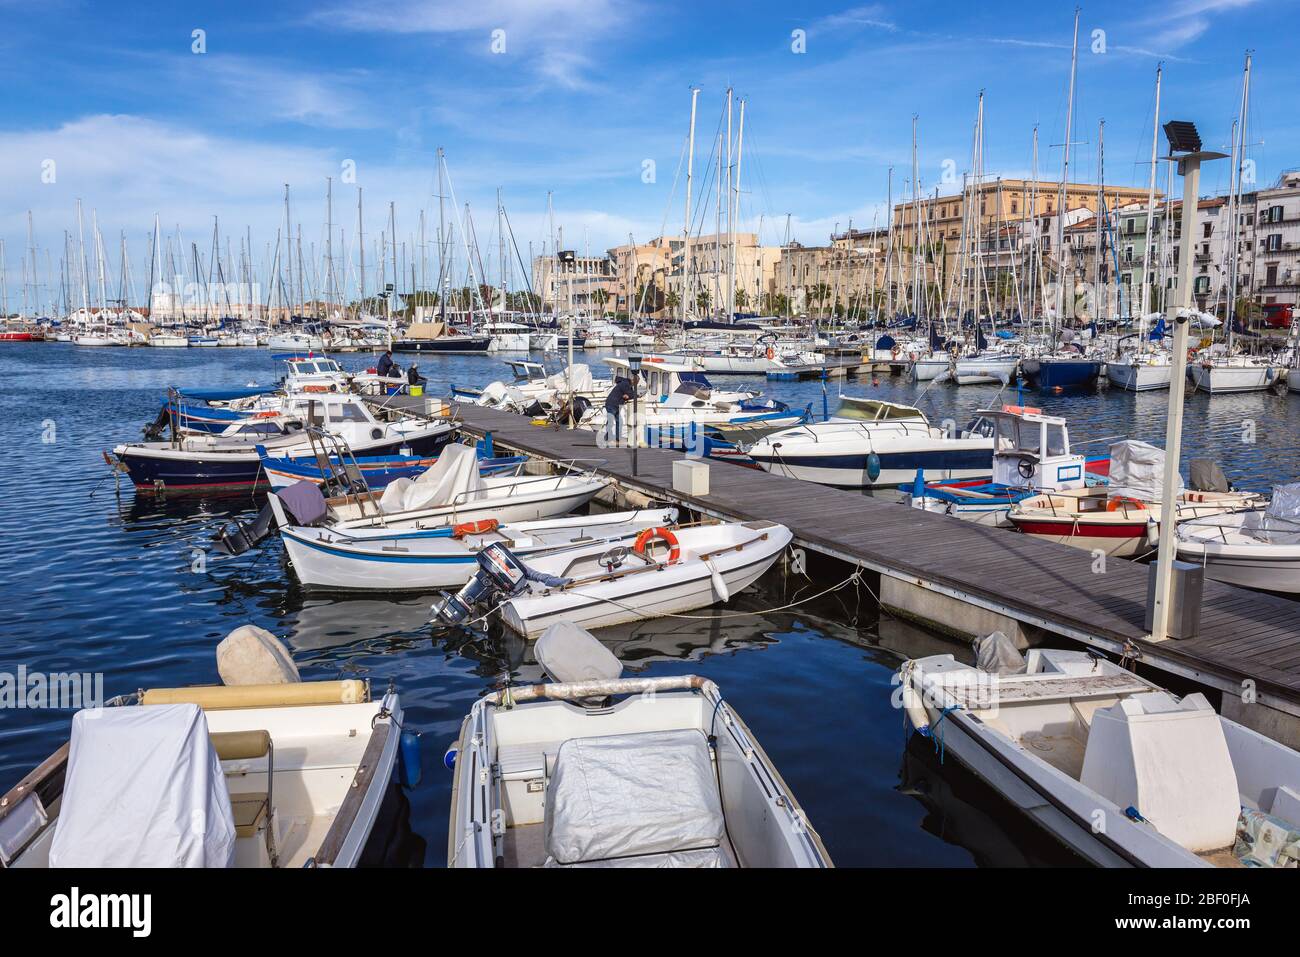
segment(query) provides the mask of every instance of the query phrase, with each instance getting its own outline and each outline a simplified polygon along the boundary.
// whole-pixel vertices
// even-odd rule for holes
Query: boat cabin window
[[[327,415],[331,423],[346,422],[365,422],[369,421],[363,409],[354,404],[328,403],[327,408]]]
[[[1058,456],[1068,454],[1068,444],[1064,425],[1046,424],[1047,454],[1051,456]]]

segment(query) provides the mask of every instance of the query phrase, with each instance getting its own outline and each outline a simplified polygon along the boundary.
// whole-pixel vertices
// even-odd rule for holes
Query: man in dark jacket
[[[608,447],[617,447],[621,441],[622,431],[621,411],[623,403],[636,400],[636,391],[630,380],[625,377],[618,377],[605,402],[606,419],[605,426],[605,442]]]
[[[400,371],[392,358],[391,350],[386,350],[379,360],[377,367],[377,373],[380,377],[389,378],[395,378],[400,375]]]

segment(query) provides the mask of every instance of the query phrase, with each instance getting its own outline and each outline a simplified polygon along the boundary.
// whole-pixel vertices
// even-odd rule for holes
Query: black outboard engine
[[[487,603],[497,594],[503,600],[522,592],[526,586],[528,570],[502,543],[495,542],[481,549],[477,556],[478,572],[457,594],[448,596],[433,606],[435,621],[450,626],[459,625],[468,618],[474,606]]]

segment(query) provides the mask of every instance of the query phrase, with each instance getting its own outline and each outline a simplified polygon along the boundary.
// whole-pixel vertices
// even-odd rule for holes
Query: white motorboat
[[[1176,528],[1178,553],[1182,560],[1203,566],[1209,578],[1249,588],[1295,594],[1300,592],[1300,484],[1274,487],[1272,497],[1267,507],[1210,516],[1180,523]]]
[[[309,430],[314,426],[343,439],[356,455],[436,455],[454,436],[459,427],[458,422],[407,417],[388,422],[379,421],[360,398],[345,394],[293,393],[285,398],[282,410],[272,409],[237,421],[219,433],[178,434],[171,439],[122,444],[114,448],[113,454],[130,476],[138,491],[201,491],[247,489],[264,483],[258,446],[287,458],[315,454],[320,450]]]
[[[5,867],[352,867],[358,864],[399,760],[403,713],[395,691],[373,701],[368,680],[300,681],[290,661],[280,683],[218,685],[142,691],[79,711],[72,720],[71,740],[29,773],[0,802],[0,858]],[[278,645],[270,634],[245,627],[227,638],[253,630]]]
[[[746,450],[756,464],[774,474],[840,487],[896,486],[913,479],[919,470],[932,479],[981,479],[991,475],[993,439],[970,428],[955,436],[931,425],[918,408],[881,400],[841,396],[841,406],[831,418],[778,431],[761,438]]]
[[[1296,866],[1300,856],[1300,753],[1217,714],[1200,692],[1181,698],[1091,652],[1032,648],[1025,661],[997,632],[979,644],[985,670],[958,662],[949,654],[910,660],[900,672],[902,705],[912,727],[950,753],[1044,829],[1087,860],[1100,866]]]
[[[414,480],[401,477],[388,483],[382,494],[365,491],[324,499],[318,487],[307,481],[268,496],[278,526],[319,526],[354,539],[391,537],[395,530],[416,531],[494,520],[501,524],[535,521],[569,514],[595,497],[610,481],[589,472],[570,471],[560,475],[482,476],[474,449],[455,443],[444,448],[436,463]]]
[[[487,350],[492,353],[503,352],[529,352],[531,347],[530,337],[531,327],[524,324],[500,321],[486,323],[480,326],[480,332],[491,337]]]
[[[526,563],[529,570],[559,584],[527,579],[518,592],[497,607],[502,622],[516,633],[533,639],[557,621],[569,621],[590,629],[692,611],[725,601],[760,578],[777,560],[793,536],[785,526],[765,521],[685,527],[674,530],[658,528],[642,534],[633,548],[611,548],[601,542],[531,559]],[[663,554],[656,559],[652,546],[656,541],[665,545]]]
[[[501,542],[523,561],[601,542],[607,548],[632,545],[637,535],[646,529],[674,524],[677,520],[677,509],[670,508],[594,514],[499,525],[494,519],[428,531],[390,531],[386,537],[357,537],[325,527],[282,525],[278,528],[296,578],[306,588],[345,590],[430,590],[460,588],[476,574],[478,553],[490,543]]]
[[[312,334],[297,332],[280,332],[269,335],[267,342],[267,347],[276,352],[287,352],[300,353],[313,351],[318,352],[324,351],[325,345],[321,336]]]
[[[821,868],[833,866],[821,840],[770,758],[713,682],[696,676],[624,679],[619,661],[588,633],[570,623],[554,625],[536,644],[537,657],[555,683],[511,687],[475,701],[444,761],[453,767],[447,862],[449,867]]]

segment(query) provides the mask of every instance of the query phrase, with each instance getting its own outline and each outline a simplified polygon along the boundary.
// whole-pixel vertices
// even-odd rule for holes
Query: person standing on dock
[[[396,378],[400,375],[400,371],[393,360],[391,350],[386,350],[381,357],[377,365],[377,375],[384,378]]]
[[[629,379],[625,377],[617,377],[614,386],[606,397],[605,404],[606,417],[605,424],[605,441],[607,446],[617,447],[621,439],[622,431],[621,411],[623,403],[636,400],[636,391]]]

